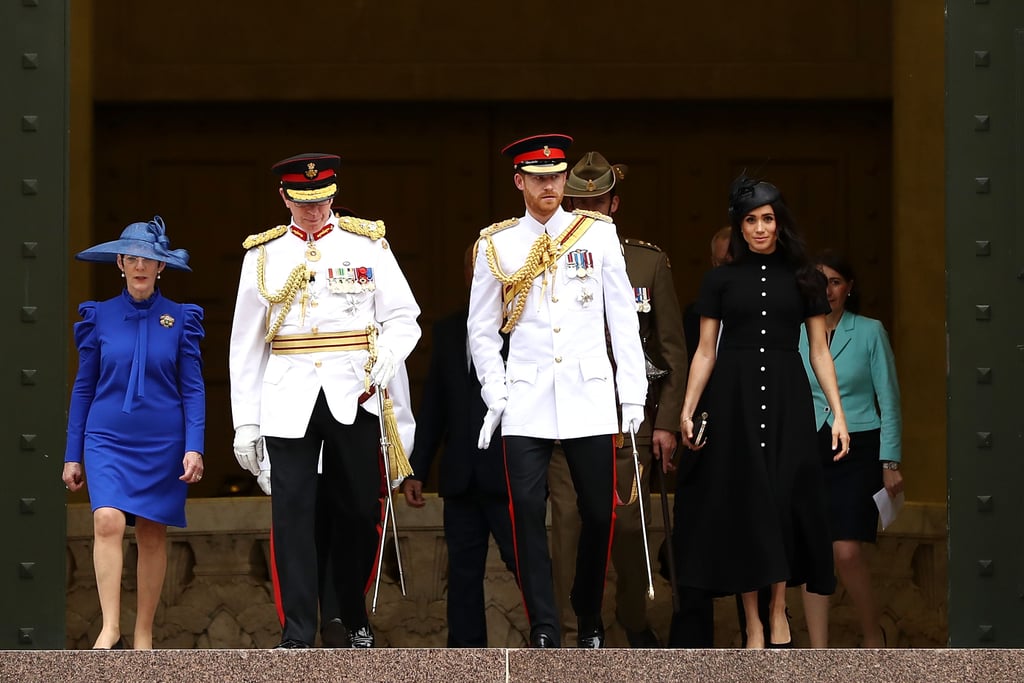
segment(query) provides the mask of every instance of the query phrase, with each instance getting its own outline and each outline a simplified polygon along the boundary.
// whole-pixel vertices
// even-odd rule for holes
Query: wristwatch
[[[899,470],[899,462],[893,461],[884,460],[880,462],[883,469],[892,470]]]

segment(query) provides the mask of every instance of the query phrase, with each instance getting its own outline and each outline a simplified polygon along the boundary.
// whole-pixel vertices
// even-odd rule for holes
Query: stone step
[[[37,650],[0,651],[0,681],[27,683],[63,681],[178,681],[222,683],[265,681],[386,681],[395,683],[429,681],[497,683],[535,682],[720,681],[752,682],[763,681],[795,682],[812,681],[883,683],[889,681],[984,681],[988,683],[1020,681],[1024,660],[1024,649],[900,649],[878,650],[833,649],[811,650],[607,650],[451,649],[378,649],[366,650],[243,650],[59,651]]]

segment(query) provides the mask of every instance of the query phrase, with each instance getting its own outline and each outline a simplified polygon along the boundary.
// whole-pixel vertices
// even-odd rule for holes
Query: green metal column
[[[0,432],[0,521],[4,530],[0,566],[0,648],[63,648],[66,580],[65,491],[61,479],[66,418],[67,348],[67,234],[68,82],[68,0],[12,0],[0,4],[0,160],[0,214],[4,221],[0,251],[0,334],[3,340],[0,356],[0,405],[5,413]]]
[[[1024,400],[1020,391],[1024,383],[1024,113],[1024,2],[1013,0],[948,0],[946,27],[946,119],[948,395],[949,644],[959,647],[1024,647],[1024,469]]]

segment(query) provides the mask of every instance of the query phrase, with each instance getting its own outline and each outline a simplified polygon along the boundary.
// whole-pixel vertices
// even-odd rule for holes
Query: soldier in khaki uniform
[[[633,288],[643,345],[648,359],[648,416],[637,435],[637,448],[643,473],[648,473],[652,457],[670,462],[677,444],[678,416],[684,395],[688,364],[680,308],[675,291],[668,257],[655,245],[637,239],[623,239],[622,243],[628,278]],[[646,616],[647,579],[639,504],[634,501],[617,507],[611,556],[617,572],[616,617],[625,630],[630,647],[659,647],[660,643]],[[551,490],[553,567],[563,627],[571,627],[570,611],[566,603],[575,565],[574,551],[579,528],[576,500],[564,455],[557,449],[549,470],[549,486]],[[608,215],[615,214],[620,200],[615,191],[616,181],[625,178],[626,166],[612,165],[598,152],[589,152],[577,163],[568,176],[565,192],[570,208],[595,211]],[[618,449],[616,460],[618,497],[623,503],[628,503],[635,478],[629,437],[625,435],[623,446]],[[648,477],[643,475],[640,489],[649,523],[651,510]]]

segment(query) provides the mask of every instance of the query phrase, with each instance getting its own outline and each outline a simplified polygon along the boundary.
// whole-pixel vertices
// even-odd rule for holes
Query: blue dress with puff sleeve
[[[65,462],[83,462],[92,510],[106,506],[122,510],[132,525],[136,516],[170,526],[186,527],[185,502],[188,485],[178,479],[184,472],[183,458],[186,451],[204,452],[205,414],[205,393],[199,344],[205,333],[202,326],[203,310],[198,306],[170,301],[157,292],[144,302],[136,302],[125,289],[120,296],[102,302],[86,301],[78,307],[83,320],[75,324],[74,334],[80,362],[71,395]]]

